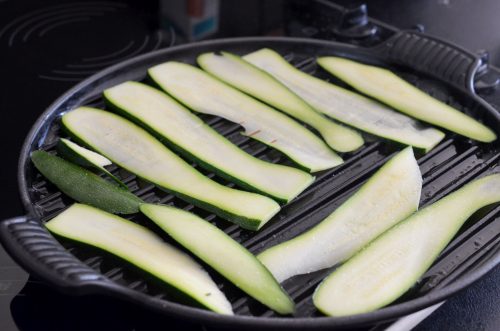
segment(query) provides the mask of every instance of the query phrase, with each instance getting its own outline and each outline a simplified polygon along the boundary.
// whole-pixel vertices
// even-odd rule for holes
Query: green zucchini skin
[[[419,122],[388,107],[378,102],[325,81],[307,74],[297,69],[289,63],[279,54],[269,49],[262,49],[246,55],[242,58],[272,75],[318,111],[334,119],[361,130],[377,136],[428,151],[438,144],[445,137],[444,133],[436,129],[423,127]]]
[[[257,194],[229,188],[218,183],[206,177],[178,156],[172,152],[154,137],[141,128],[127,120],[115,114],[101,110],[87,107],[81,107],[63,115],[62,124],[68,132],[86,145],[104,155],[115,163],[147,181],[151,182],[189,202],[214,213],[247,229],[256,230],[260,228],[279,211],[280,207],[274,200]]]
[[[75,204],[45,224],[49,231],[60,236],[99,248],[111,253],[145,271],[153,275],[200,305],[220,314],[233,315],[231,305],[224,295],[203,268],[188,255],[167,243],[154,233],[146,228],[127,220],[84,204]]]
[[[102,156],[92,151],[88,150],[65,138],[61,138],[57,145],[57,150],[59,155],[60,155],[69,161],[87,168],[93,168],[103,172],[112,179],[123,188],[128,189],[128,187],[122,181],[107,170],[103,165],[109,165],[112,163]],[[102,163],[96,161],[84,154],[85,153],[91,153],[96,155],[93,157],[99,157],[103,159]],[[82,150],[86,152],[82,153]],[[107,161],[106,163],[104,159]]]
[[[295,275],[308,273],[333,266],[348,259],[370,242],[385,231],[417,210],[421,193],[422,177],[411,147],[407,147],[392,158],[385,164],[355,193],[345,202],[326,218],[314,227],[294,238],[269,248],[258,255],[258,259],[271,271],[277,280],[281,282]]]
[[[412,215],[383,234],[327,277],[318,287],[314,293],[313,300],[316,307],[325,314],[333,316],[343,316],[369,312],[382,307],[392,302],[411,288],[432,264],[441,252],[452,239],[464,223],[474,212],[483,207],[491,204],[500,202],[500,174],[495,174],[476,180]]]
[[[399,77],[387,69],[360,63],[343,58],[333,57],[318,58],[318,64],[331,73],[363,93],[381,101],[406,114],[426,122],[446,129],[481,142],[491,142],[496,140],[496,135],[492,130],[481,123],[461,112],[434,98]]]
[[[257,258],[232,238],[215,226],[191,213],[173,207],[147,204],[140,206],[142,212],[175,240],[242,290],[258,301],[281,314],[293,314],[295,305],[269,271],[261,264]]]
[[[314,177],[303,171],[290,167],[265,162],[248,154],[233,144],[202,121],[195,115],[164,93],[149,86],[136,82],[126,82],[104,91],[104,97],[109,108],[146,129],[163,143],[204,167],[237,184],[244,188],[270,197],[284,203],[288,202],[299,194],[314,181]]]
[[[230,86],[198,68],[184,63],[170,61],[148,69],[148,74],[152,81],[170,95],[194,111],[218,116],[243,126],[246,130],[243,134],[281,151],[300,166],[313,172],[329,169],[343,163],[342,158],[333,151],[322,139],[288,116],[266,105]]]
[[[318,131],[330,147],[339,152],[350,152],[356,150],[364,144],[364,141],[360,134],[353,130],[344,126],[337,124],[312,108],[294,93],[269,74],[239,57],[240,56],[225,52],[221,52],[221,56],[214,53],[206,53],[198,56],[197,61],[202,68],[219,79],[248,94],[276,108],[311,126]]]
[[[126,214],[138,213],[140,204],[144,202],[138,197],[128,191],[109,182],[95,174],[85,169],[44,151],[34,151],[31,155],[31,160],[40,173],[61,190],[61,191],[75,200],[104,210],[111,213]]]
[[[64,152],[68,158],[73,158],[72,162],[86,167],[98,167],[99,169],[102,167],[107,166],[112,164],[112,162],[103,156],[95,152],[82,147],[68,139],[64,138],[60,138],[57,146],[58,152]]]

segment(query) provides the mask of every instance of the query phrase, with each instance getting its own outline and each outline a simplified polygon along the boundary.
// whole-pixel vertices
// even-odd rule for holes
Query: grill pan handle
[[[59,244],[38,220],[26,216],[22,216],[6,220],[0,222],[0,241],[6,250],[22,267],[51,284],[64,291],[70,292],[73,294],[87,294],[92,293],[93,285],[97,285],[103,281],[107,281],[107,279],[80,261]]]
[[[415,31],[403,30],[373,48],[378,53],[393,63],[413,68],[418,71],[444,81],[463,91],[474,93],[474,76],[483,65],[481,57],[449,42]]]

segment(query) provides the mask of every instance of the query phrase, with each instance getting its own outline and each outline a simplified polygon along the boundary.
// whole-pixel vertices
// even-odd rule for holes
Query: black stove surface
[[[188,38],[167,25],[159,12],[170,1],[100,1],[0,0],[0,106],[3,128],[0,132],[3,155],[1,166],[1,198],[0,219],[24,214],[17,192],[17,160],[22,143],[29,129],[41,112],[60,95],[81,80],[108,66],[139,54],[185,42]],[[363,19],[364,8],[350,1],[336,1],[352,9],[343,17],[337,5],[329,5],[329,1],[232,1],[222,0],[220,6],[219,31],[211,37],[227,37],[251,35],[287,35],[345,41],[365,45],[372,45],[389,36],[396,30],[389,23],[400,28],[425,27],[426,32],[451,40],[473,51],[480,49],[489,49],[492,64],[500,66],[500,40],[496,37],[500,27],[497,19],[500,7],[496,1],[443,0],[408,2],[403,5],[398,1],[369,1],[368,9],[376,21],[367,21]],[[99,296],[75,297],[63,295],[28,275],[12,261],[0,246],[0,331],[22,330],[204,330],[204,326],[163,316],[114,299]],[[418,326],[415,330],[500,330],[500,267],[497,268],[471,287],[447,301],[443,306]],[[500,106],[500,91],[490,90],[485,98]],[[375,330],[384,329],[386,325],[378,325]]]

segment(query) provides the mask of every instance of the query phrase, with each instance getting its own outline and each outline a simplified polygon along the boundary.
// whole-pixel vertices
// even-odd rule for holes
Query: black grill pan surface
[[[0,222],[0,238],[6,249],[21,266],[62,291],[72,294],[102,294],[115,296],[166,314],[224,327],[321,328],[346,327],[390,320],[428,306],[442,300],[472,283],[500,262],[500,206],[487,206],[472,216],[418,284],[396,302],[375,312],[339,318],[323,317],[313,306],[311,296],[316,286],[333,268],[291,278],[282,284],[297,304],[297,315],[285,317],[277,315],[243,293],[206,266],[208,271],[231,302],[236,316],[224,316],[176,302],[162,284],[120,260],[93,248],[63,240],[57,241],[42,225],[73,202],[39,174],[29,161],[30,152],[39,149],[53,151],[58,138],[65,136],[59,125],[61,115],[81,105],[103,107],[102,90],[128,80],[144,80],[147,68],[166,61],[175,60],[194,64],[197,55],[204,52],[224,50],[242,55],[264,47],[275,49],[299,69],[326,80],[345,86],[317,67],[314,60],[317,56],[338,55],[388,67],[421,89],[483,122],[500,134],[500,115],[495,109],[475,94],[473,84],[476,73],[484,69],[479,58],[455,46],[419,33],[403,31],[382,44],[368,49],[345,44],[294,38],[248,38],[216,40],[164,49],[129,60],[98,73],[76,86],[52,104],[35,123],[25,142],[19,163],[18,177],[21,196],[28,215]],[[373,173],[403,146],[366,135],[366,143],[360,150],[342,155],[345,163],[333,169],[317,173],[315,183],[288,205],[259,232],[248,231],[193,206],[114,166],[109,169],[124,181],[134,193],[149,202],[168,204],[194,212],[219,227],[254,253],[291,238],[320,222],[359,188]],[[499,171],[500,146],[497,142],[485,145],[448,132],[445,139],[428,154],[416,153],[424,181],[420,206],[429,204],[476,178]],[[216,117],[200,115],[207,123],[249,153],[267,161],[292,165],[281,153],[239,134],[241,128],[237,125]],[[170,240],[141,215],[133,215],[131,219],[150,228]],[[235,185],[202,169],[193,163],[195,167],[213,179],[230,186]]]

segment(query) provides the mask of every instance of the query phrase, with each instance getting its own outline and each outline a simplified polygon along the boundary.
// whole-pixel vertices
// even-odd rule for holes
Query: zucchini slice
[[[141,269],[153,275],[208,309],[221,314],[233,315],[231,304],[203,268],[189,256],[164,241],[154,233],[146,228],[127,220],[83,204],[75,204],[45,224],[51,232],[60,236],[102,249],[123,259]]]
[[[341,316],[369,312],[389,304],[410,289],[432,264],[440,253],[452,239],[463,224],[474,212],[483,207],[500,201],[500,174],[495,174],[474,181],[414,214],[382,235],[336,270],[319,285],[313,297],[314,304],[319,310],[328,315]]]
[[[82,147],[75,143],[65,138],[60,138],[58,145],[58,152],[62,151],[70,156],[76,159],[75,163],[83,166],[90,167],[97,167],[101,169],[105,166],[111,165],[112,163],[110,160],[99,154],[95,152]]]
[[[140,209],[142,212],[179,243],[245,292],[260,302],[281,314],[291,314],[294,310],[294,304],[268,270],[261,264],[257,258],[232,238],[215,226],[191,213],[173,207],[147,204],[143,204]]]
[[[310,174],[294,168],[278,165],[263,161],[248,154],[233,144],[206,124],[190,111],[162,92],[146,85],[136,82],[127,82],[104,91],[104,96],[106,100],[114,110],[147,129],[162,141],[166,143],[206,168],[213,171],[245,188],[264,194],[283,202],[289,202],[312,183],[314,179]]]
[[[45,177],[64,193],[77,201],[91,205],[111,213],[128,214],[139,212],[139,205],[143,203],[141,199],[128,191],[109,182],[95,174],[87,170],[58,157],[50,154],[44,151],[34,151],[31,155],[32,162],[39,171]]]
[[[198,64],[206,71],[212,74],[223,81],[252,96],[280,110],[309,125],[318,131],[330,147],[339,152],[348,152],[356,150],[363,145],[364,141],[360,134],[353,130],[329,120],[312,108],[306,103],[272,76],[239,57],[230,53],[222,52],[220,56],[214,53],[208,53],[200,55],[197,59]]]
[[[421,192],[422,180],[420,171],[412,151],[411,147],[407,147],[390,160],[379,170],[352,196],[323,221],[306,232],[288,241],[283,242],[264,251],[257,258],[269,269],[279,282],[295,275],[307,273],[333,266],[349,258],[363,247],[382,233],[417,210]]]
[[[256,230],[263,226],[269,219],[279,211],[279,205],[271,199],[257,194],[233,189],[220,184],[206,177],[166,147],[143,129],[115,114],[101,110],[85,107],[81,107],[73,111],[66,113],[62,118],[62,123],[67,131],[79,140],[110,159],[116,164],[174,194],[200,207],[213,212],[248,229]]]
[[[438,144],[444,137],[444,133],[433,128],[426,128],[413,119],[397,112],[380,103],[307,74],[295,68],[277,53],[269,49],[263,49],[247,55],[242,58],[272,75],[318,111],[330,117],[371,134],[428,151]]]
[[[77,144],[65,138],[61,138],[58,143],[57,147],[58,153],[66,159],[72,162],[80,165],[86,167],[94,168],[105,173],[105,174],[111,178],[124,188],[128,189],[128,187],[118,178],[109,172],[105,167],[112,164],[110,160],[99,154],[80,146]]]
[[[168,62],[149,69],[148,73],[155,83],[178,100],[197,112],[219,116],[241,125],[246,129],[244,134],[263,143],[279,150],[285,154],[298,164],[313,172],[332,168],[342,163],[342,159],[318,137],[310,131],[283,113],[279,112],[222,82],[198,68],[187,64],[176,62]]]
[[[359,63],[348,59],[333,57],[318,58],[318,63],[326,70],[343,80],[361,92],[385,103],[404,113],[421,120],[482,142],[490,142],[496,140],[496,134],[489,128],[463,113],[432,97],[399,77],[387,69]]]

